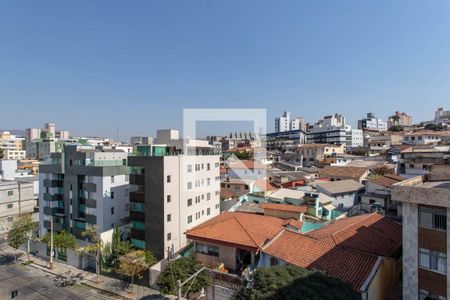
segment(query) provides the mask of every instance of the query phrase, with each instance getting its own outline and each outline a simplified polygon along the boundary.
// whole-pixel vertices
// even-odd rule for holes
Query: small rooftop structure
[[[364,185],[359,183],[359,182],[350,179],[350,180],[333,181],[329,182],[317,182],[316,187],[318,187],[322,190],[323,190],[329,194],[336,195],[349,193],[356,192],[363,190],[364,190]]]

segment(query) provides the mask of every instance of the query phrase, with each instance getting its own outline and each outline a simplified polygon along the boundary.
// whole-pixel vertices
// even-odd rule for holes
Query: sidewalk
[[[161,295],[159,291],[143,286],[134,285],[133,289],[133,293],[130,293],[125,290],[123,286],[123,281],[105,276],[101,275],[99,277],[100,282],[96,283],[97,276],[96,274],[83,270],[58,262],[53,262],[53,269],[49,270],[49,261],[37,256],[31,255],[31,260],[33,261],[29,266],[37,268],[44,272],[65,278],[72,276],[81,276],[81,283],[85,284],[94,289],[102,291],[107,294],[112,294],[128,300],[139,299],[169,299]],[[26,255],[22,255],[20,259],[23,263],[27,261]]]

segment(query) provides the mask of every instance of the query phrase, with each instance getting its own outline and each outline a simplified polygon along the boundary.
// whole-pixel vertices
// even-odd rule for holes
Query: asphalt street
[[[88,300],[101,299],[117,299],[112,297],[100,294],[86,286],[80,285],[75,285],[67,287],[61,287],[57,284],[57,280],[55,276],[29,266],[25,266],[20,263],[14,263],[14,253],[8,252],[0,248],[0,299],[40,299],[55,299],[59,300],[68,299],[84,299]],[[18,290],[18,295],[14,298],[10,298],[13,290]]]

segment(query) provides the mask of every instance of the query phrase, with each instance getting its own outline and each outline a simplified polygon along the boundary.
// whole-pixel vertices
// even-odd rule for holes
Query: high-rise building
[[[303,118],[294,118],[290,112],[286,111],[285,111],[283,115],[284,116],[278,117],[275,119],[275,132],[281,132],[297,130],[301,130],[305,131],[306,129],[306,124]]]
[[[56,131],[55,133],[56,127],[57,126],[53,123],[50,122],[45,124],[45,131],[50,134],[51,134],[51,137],[55,138],[56,136]]]
[[[357,147],[363,146],[364,143],[362,130],[358,129],[352,129],[351,126],[346,124],[346,120],[344,116],[339,114],[326,116],[313,125],[310,126],[307,135],[307,143],[314,143],[337,144],[343,144],[347,149]]]
[[[69,131],[65,131],[61,130],[56,132],[56,136],[54,136],[58,139],[62,140],[66,140],[70,138],[70,136],[69,138],[70,134]]]
[[[432,166],[430,174],[425,177],[419,176],[401,182],[392,186],[392,199],[401,202],[403,239],[403,278],[402,282],[403,290],[403,299],[447,299],[450,294],[450,278],[448,274],[450,268],[450,164]]]
[[[365,129],[381,131],[386,131],[387,129],[387,122],[383,121],[382,119],[376,118],[374,114],[372,113],[367,113],[367,117],[358,121],[358,129]]]
[[[21,137],[17,137],[16,135],[12,135],[9,131],[5,131],[0,134],[0,148],[3,152],[3,159],[11,160],[11,159],[15,160],[24,159],[26,155],[25,148],[25,139]]]
[[[153,142],[153,138],[149,136],[135,136],[130,138],[130,144],[133,145],[145,145],[152,144]]]
[[[410,116],[403,112],[396,111],[394,115],[389,117],[388,120],[387,124],[388,128],[392,127],[393,126],[411,126],[412,124],[412,116]]]
[[[72,145],[64,147],[64,151],[60,153],[52,153],[50,159],[41,164],[39,170],[40,191],[39,216],[41,234],[45,234],[49,229],[52,217],[55,231],[65,230],[72,233],[79,238],[81,234],[87,227],[96,225],[100,233],[125,224],[129,213],[129,179],[127,163],[127,153],[117,150],[95,148],[91,146],[80,146]]]
[[[207,153],[204,149],[194,152],[192,148],[189,153],[198,153],[194,155],[185,155],[181,152],[176,150],[175,146],[159,145],[150,145],[146,146],[138,146],[138,155],[129,157],[128,164],[131,168],[130,182],[131,186],[130,197],[130,218],[132,223],[131,238],[134,247],[151,250],[159,258],[165,258],[177,252],[187,245],[185,231],[210,219],[220,213],[220,157],[213,152]]]
[[[441,107],[442,108],[438,108],[435,112],[435,116],[434,120],[435,122],[444,123],[450,123],[450,110],[445,110]]]

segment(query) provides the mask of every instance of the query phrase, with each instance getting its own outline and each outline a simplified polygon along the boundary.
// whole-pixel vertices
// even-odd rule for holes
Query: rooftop
[[[386,187],[390,187],[394,184],[402,181],[406,179],[402,177],[397,175],[391,174],[385,174],[385,175],[377,177],[374,178],[369,180],[369,182]]]
[[[446,189],[449,189],[450,191],[450,181],[437,181],[433,182],[426,182],[416,185],[415,186],[415,187],[426,188]]]
[[[321,182],[317,181],[316,186],[330,193],[331,194],[339,194],[353,192],[358,191],[364,189],[364,185],[354,180],[350,179],[349,180],[331,181],[323,181]]]
[[[281,202],[285,200],[285,198],[300,199],[305,195],[305,192],[297,190],[282,188],[281,188],[270,195],[270,198],[273,199],[281,201]]]
[[[368,171],[368,167],[362,167],[340,166],[327,166],[320,171],[319,174],[320,177],[342,177],[351,178],[359,181],[360,178]]]
[[[261,203],[260,206],[261,208],[271,210],[275,210],[288,212],[305,213],[306,213],[307,209],[307,206],[292,205],[288,204],[270,203]]]

